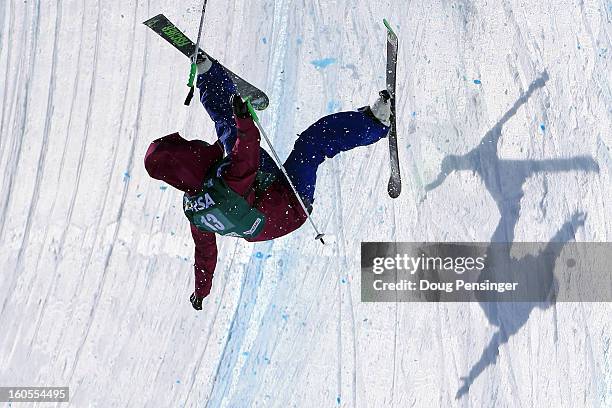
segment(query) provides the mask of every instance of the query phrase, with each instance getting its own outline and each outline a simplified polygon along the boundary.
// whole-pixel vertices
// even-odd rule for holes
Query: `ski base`
[[[386,75],[386,85],[391,97],[391,115],[390,119],[391,125],[388,136],[390,157],[390,175],[388,183],[388,193],[391,198],[398,198],[401,192],[401,179],[399,162],[396,119],[396,72],[397,62],[398,40],[397,36],[386,19],[382,20],[387,30],[387,52]]]
[[[191,58],[196,44],[192,41],[183,33],[163,14],[160,14],[142,23],[150,28],[187,57]],[[236,87],[238,94],[245,99],[249,98],[253,107],[257,110],[265,110],[269,104],[269,99],[265,93],[240,77],[222,65]],[[212,60],[215,59],[208,54],[206,54],[200,47],[196,61],[198,63],[203,61],[207,57]]]

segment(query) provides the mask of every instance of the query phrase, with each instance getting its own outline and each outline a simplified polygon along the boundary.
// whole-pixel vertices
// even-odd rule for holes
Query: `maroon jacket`
[[[238,138],[230,154],[230,164],[224,167],[221,176],[230,188],[242,196],[254,207],[266,216],[266,225],[258,236],[247,241],[265,241],[283,236],[299,228],[307,219],[295,194],[284,178],[279,177],[263,192],[255,193],[254,184],[259,164],[260,134],[252,120],[236,118]],[[151,177],[161,180],[188,194],[198,193],[209,167],[223,157],[223,148],[219,142],[209,146],[199,140],[187,141],[176,133],[158,139],[151,143],[145,157],[145,166]],[[215,233],[201,231],[191,224],[191,231],[195,246],[195,292],[197,297],[205,297],[210,293],[217,257]]]

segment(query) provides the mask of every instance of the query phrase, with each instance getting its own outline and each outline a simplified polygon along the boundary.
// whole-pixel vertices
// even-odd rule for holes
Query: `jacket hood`
[[[182,191],[191,195],[197,193],[201,188],[203,180],[211,166],[223,158],[223,149],[219,142],[212,145],[200,140],[189,141],[181,137],[177,132],[163,137],[152,142],[147,150],[144,161],[145,168],[151,177],[165,182]]]

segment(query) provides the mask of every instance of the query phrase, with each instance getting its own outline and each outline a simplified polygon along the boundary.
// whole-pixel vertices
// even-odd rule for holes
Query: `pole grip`
[[[194,87],[194,83],[197,71],[197,64],[195,63],[191,63],[189,78],[187,86],[191,87],[190,88]]]
[[[247,97],[246,100],[247,107],[252,118],[256,123],[259,123],[259,119],[256,112],[253,107],[252,105],[249,97]]]
[[[185,106],[189,106],[194,95],[194,87],[191,87],[185,100],[184,103]]]

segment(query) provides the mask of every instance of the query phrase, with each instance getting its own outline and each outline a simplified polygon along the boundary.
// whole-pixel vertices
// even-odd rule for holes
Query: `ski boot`
[[[391,95],[386,89],[379,92],[379,96],[373,104],[369,106],[366,110],[366,114],[367,114],[385,126],[390,127],[391,103]]]
[[[198,75],[204,74],[205,73],[212,67],[212,63],[211,59],[206,56],[204,60],[201,62],[197,64],[197,69]]]

